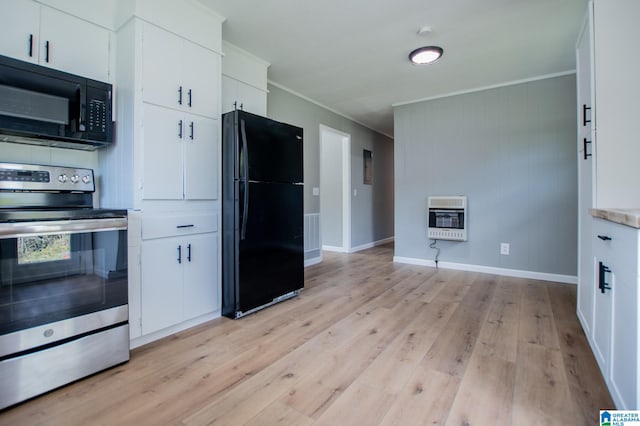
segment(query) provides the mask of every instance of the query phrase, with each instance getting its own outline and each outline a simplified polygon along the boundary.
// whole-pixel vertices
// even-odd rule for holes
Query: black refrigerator
[[[303,129],[243,111],[237,110],[222,115],[222,282],[222,315],[232,318],[238,318],[296,295],[304,285],[303,207]]]

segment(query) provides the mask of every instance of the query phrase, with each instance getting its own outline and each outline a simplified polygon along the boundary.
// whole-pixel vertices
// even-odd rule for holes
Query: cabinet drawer
[[[149,239],[204,233],[217,231],[217,214],[210,212],[205,212],[201,213],[181,214],[157,214],[143,215],[142,224],[142,239],[146,240]]]
[[[599,258],[609,266],[616,274],[625,276],[634,281],[638,276],[638,237],[639,231],[634,228],[604,220],[595,218],[593,222],[594,255]],[[598,237],[607,237],[611,240],[603,240]]]

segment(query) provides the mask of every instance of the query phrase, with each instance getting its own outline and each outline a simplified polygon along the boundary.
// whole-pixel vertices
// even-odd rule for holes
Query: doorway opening
[[[320,124],[320,238],[322,250],[350,253],[351,247],[351,156],[351,140],[350,135]]]

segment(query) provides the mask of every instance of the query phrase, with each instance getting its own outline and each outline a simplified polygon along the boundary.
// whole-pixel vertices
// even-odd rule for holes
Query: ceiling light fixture
[[[412,51],[409,55],[409,58],[412,63],[421,65],[424,64],[430,64],[435,62],[440,59],[443,53],[443,49],[439,47],[435,46],[427,46],[425,47],[421,47]]]

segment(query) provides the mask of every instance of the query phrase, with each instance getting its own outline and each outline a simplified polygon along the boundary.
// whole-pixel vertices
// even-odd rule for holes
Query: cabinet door
[[[263,91],[242,82],[237,82],[237,88],[238,98],[242,104],[242,110],[259,115],[266,116],[267,112],[267,94]]]
[[[238,82],[234,79],[224,75],[222,75],[221,80],[221,112],[222,114],[233,111],[235,108],[235,104],[238,98],[237,93],[237,88]],[[241,106],[238,102],[238,108]]]
[[[217,121],[209,118],[186,114],[185,118],[184,161],[185,166],[184,173],[185,184],[184,189],[185,199],[199,200],[208,199],[217,199],[218,189],[218,130]]]
[[[596,291],[594,299],[594,316],[593,331],[594,355],[606,380],[609,376],[610,360],[610,347],[611,345],[613,294],[616,290],[615,274],[607,273],[605,275],[606,282],[613,290],[606,290],[604,294],[600,290]],[[611,265],[606,260],[596,256],[595,260],[596,272],[596,285],[598,284],[599,274],[599,262],[603,262],[603,264],[608,267]]]
[[[219,309],[218,289],[219,281],[218,276],[217,233],[192,235],[186,240],[186,260],[184,264],[184,297],[183,302],[184,320],[190,319],[205,314],[213,312]]]
[[[218,54],[188,41],[184,41],[183,70],[183,81],[187,89],[184,106],[190,112],[213,118],[217,118],[218,114],[219,90],[220,78],[220,58]]]
[[[183,291],[183,277],[184,247],[179,238],[165,238],[155,240],[143,241],[141,248],[141,288],[142,334],[147,334],[181,322],[183,315],[182,309]]]
[[[576,49],[577,78],[578,142],[577,140],[578,162],[579,210],[578,215],[579,261],[577,297],[577,311],[586,335],[590,336],[593,328],[594,272],[592,246],[592,233],[591,229],[592,219],[587,209],[595,206],[593,177],[595,145],[595,132],[592,132],[592,122],[586,123],[584,119],[591,121],[594,116],[594,107],[591,94],[592,75],[591,70],[592,64],[591,47],[592,21],[590,16],[585,22],[580,33]],[[587,113],[585,118],[582,113]],[[593,108],[586,111],[585,108]]]
[[[143,110],[144,114],[144,123],[143,176],[143,199],[183,199],[183,138],[186,130],[185,121],[181,112],[166,108],[148,104],[144,104]]]
[[[187,98],[187,89],[181,79],[181,73],[183,58],[182,51],[183,39],[150,24],[144,24],[143,37],[143,59],[142,70],[143,100],[147,102],[168,107],[181,109]]]
[[[588,207],[584,205],[582,197],[580,200],[579,223],[579,271],[577,291],[577,313],[584,329],[585,335],[591,336],[593,327],[593,319],[594,309],[593,305],[596,286],[595,281],[596,278],[593,259],[592,240],[592,218],[588,212]]]
[[[637,387],[638,371],[638,301],[637,276],[629,276],[620,270],[619,274],[617,268],[613,270],[615,277],[615,286],[612,290],[613,294],[613,327],[611,341],[611,374],[610,378],[614,399],[618,405],[618,409],[629,410],[638,409],[638,391]]]
[[[13,1],[10,6],[5,6],[2,11],[3,17],[3,21],[0,27],[0,54],[22,60],[37,63],[38,59],[40,12],[40,6],[30,1]]]
[[[102,81],[109,81],[109,31],[103,28],[50,8],[42,6],[41,17],[40,46],[40,63],[67,72]]]

